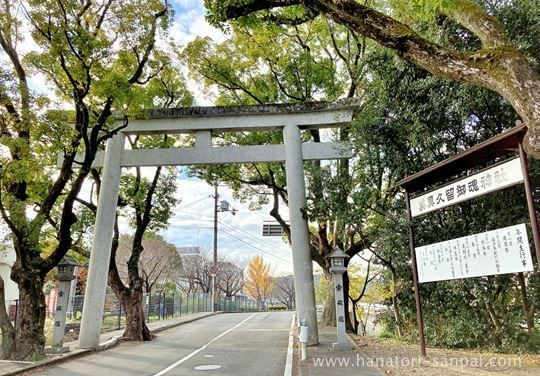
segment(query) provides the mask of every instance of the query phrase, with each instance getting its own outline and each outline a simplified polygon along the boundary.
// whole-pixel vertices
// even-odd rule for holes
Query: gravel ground
[[[427,348],[427,359],[423,360],[419,358],[419,350],[418,345],[402,343],[394,340],[371,337],[352,336],[363,352],[365,352],[373,363],[377,362],[382,371],[388,375],[403,376],[461,376],[465,375],[480,376],[504,375],[519,376],[527,376],[540,375],[540,354],[533,354],[523,355],[494,353],[471,350],[459,350],[435,348]]]

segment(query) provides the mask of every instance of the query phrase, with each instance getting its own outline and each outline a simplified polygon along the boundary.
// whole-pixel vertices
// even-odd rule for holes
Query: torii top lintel
[[[221,132],[235,132],[281,130],[291,125],[300,129],[331,128],[347,126],[352,119],[353,110],[359,103],[348,100],[336,102],[315,102],[300,104],[278,104],[254,106],[197,107],[147,110],[144,116],[127,119],[127,123],[113,139],[117,139],[132,134],[174,134],[195,133],[195,143],[193,147],[125,150],[123,141],[118,147],[122,149],[119,153],[122,167],[131,167],[244,163],[285,162],[285,144],[229,146],[216,146],[212,144],[212,135]],[[301,157],[303,161],[348,158],[352,157],[351,146],[346,142],[307,142],[301,144]],[[105,153],[101,151],[96,154],[93,167],[97,168],[104,167]],[[125,118],[117,115],[115,119],[122,127]],[[58,167],[62,164],[63,156],[59,154]],[[82,160],[82,156],[77,156],[77,160]]]
[[[192,133],[205,130],[210,130],[216,132],[241,131],[264,131],[277,130],[288,124],[294,124],[303,129],[309,129],[346,126],[350,121],[354,107],[359,104],[348,99],[334,102],[313,102],[298,104],[280,104],[236,106],[191,107],[147,110],[144,114],[128,121],[128,125],[122,132],[128,134],[169,134]],[[115,119],[120,122],[124,120],[123,116],[116,114]]]
[[[518,149],[520,143],[522,142],[527,129],[527,125],[519,125],[511,129],[470,148],[463,151],[449,158],[431,166],[413,175],[407,177],[398,182],[395,186],[400,187],[412,193],[420,190],[435,183],[443,181],[459,173],[506,154],[512,150]]]

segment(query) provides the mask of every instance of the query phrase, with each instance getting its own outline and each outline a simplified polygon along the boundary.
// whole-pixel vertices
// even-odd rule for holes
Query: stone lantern
[[[336,312],[337,342],[333,344],[333,350],[351,350],[352,347],[347,338],[346,331],[344,302],[343,279],[343,275],[347,270],[346,261],[349,257],[345,252],[338,247],[335,247],[328,257],[330,260],[331,265],[330,272],[334,275],[334,279]]]
[[[71,257],[65,256],[57,266],[58,271],[57,278],[59,282],[58,287],[57,303],[55,311],[53,336],[51,348],[46,349],[46,353],[63,353],[69,351],[69,347],[64,347],[63,343],[65,331],[65,327],[66,313],[69,302],[71,286],[71,281],[76,277],[74,273],[76,268],[78,265]]]

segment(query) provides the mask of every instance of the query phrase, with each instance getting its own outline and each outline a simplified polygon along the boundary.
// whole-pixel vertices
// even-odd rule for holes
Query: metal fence
[[[167,293],[144,294],[143,307],[146,322],[152,322],[190,315],[195,313],[211,311],[211,295],[207,293],[188,294]],[[105,301],[102,322],[102,332],[117,330],[124,328],[126,324],[126,317],[123,307],[114,294],[107,294]],[[84,295],[76,295],[70,298],[66,313],[66,340],[78,338],[84,302]],[[254,300],[245,296],[237,296],[233,297],[218,297],[216,304],[216,311],[229,312],[248,312],[261,311],[263,307]],[[11,321],[16,322],[18,314],[19,300],[8,301],[8,311]],[[55,306],[49,306],[47,310],[47,318],[53,320]]]
[[[211,311],[211,296],[207,293],[202,293],[186,295],[177,293],[157,293],[153,294],[145,294],[143,300],[143,310],[145,314],[145,321],[151,322],[190,315],[201,312],[207,312]],[[125,327],[126,323],[126,316],[122,305],[114,294],[107,294],[105,300],[102,327],[102,332],[121,329]],[[259,306],[255,300],[244,296],[238,296],[234,297],[220,297],[216,303],[216,311],[231,312],[244,312],[259,311]],[[67,309],[66,331],[78,331],[80,324],[84,302],[84,295],[77,295],[70,298],[70,303]],[[49,317],[55,314],[53,312],[48,312]]]

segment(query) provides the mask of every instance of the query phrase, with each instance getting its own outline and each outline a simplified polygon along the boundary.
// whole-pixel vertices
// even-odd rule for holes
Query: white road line
[[[288,345],[286,361],[284,373],[284,376],[292,376],[293,360],[293,354],[294,332],[294,327],[296,315],[293,315],[291,325],[289,330],[290,330],[289,342]]]
[[[285,328],[287,329],[250,329],[247,331],[252,332],[268,332],[285,331],[290,331],[290,328]]]
[[[161,376],[165,374],[184,362],[203,350],[211,344],[237,328],[253,317],[257,315],[255,314],[250,316],[241,322],[237,324],[233,327],[220,334],[198,349],[189,354],[168,367],[157,373],[151,376]]]

